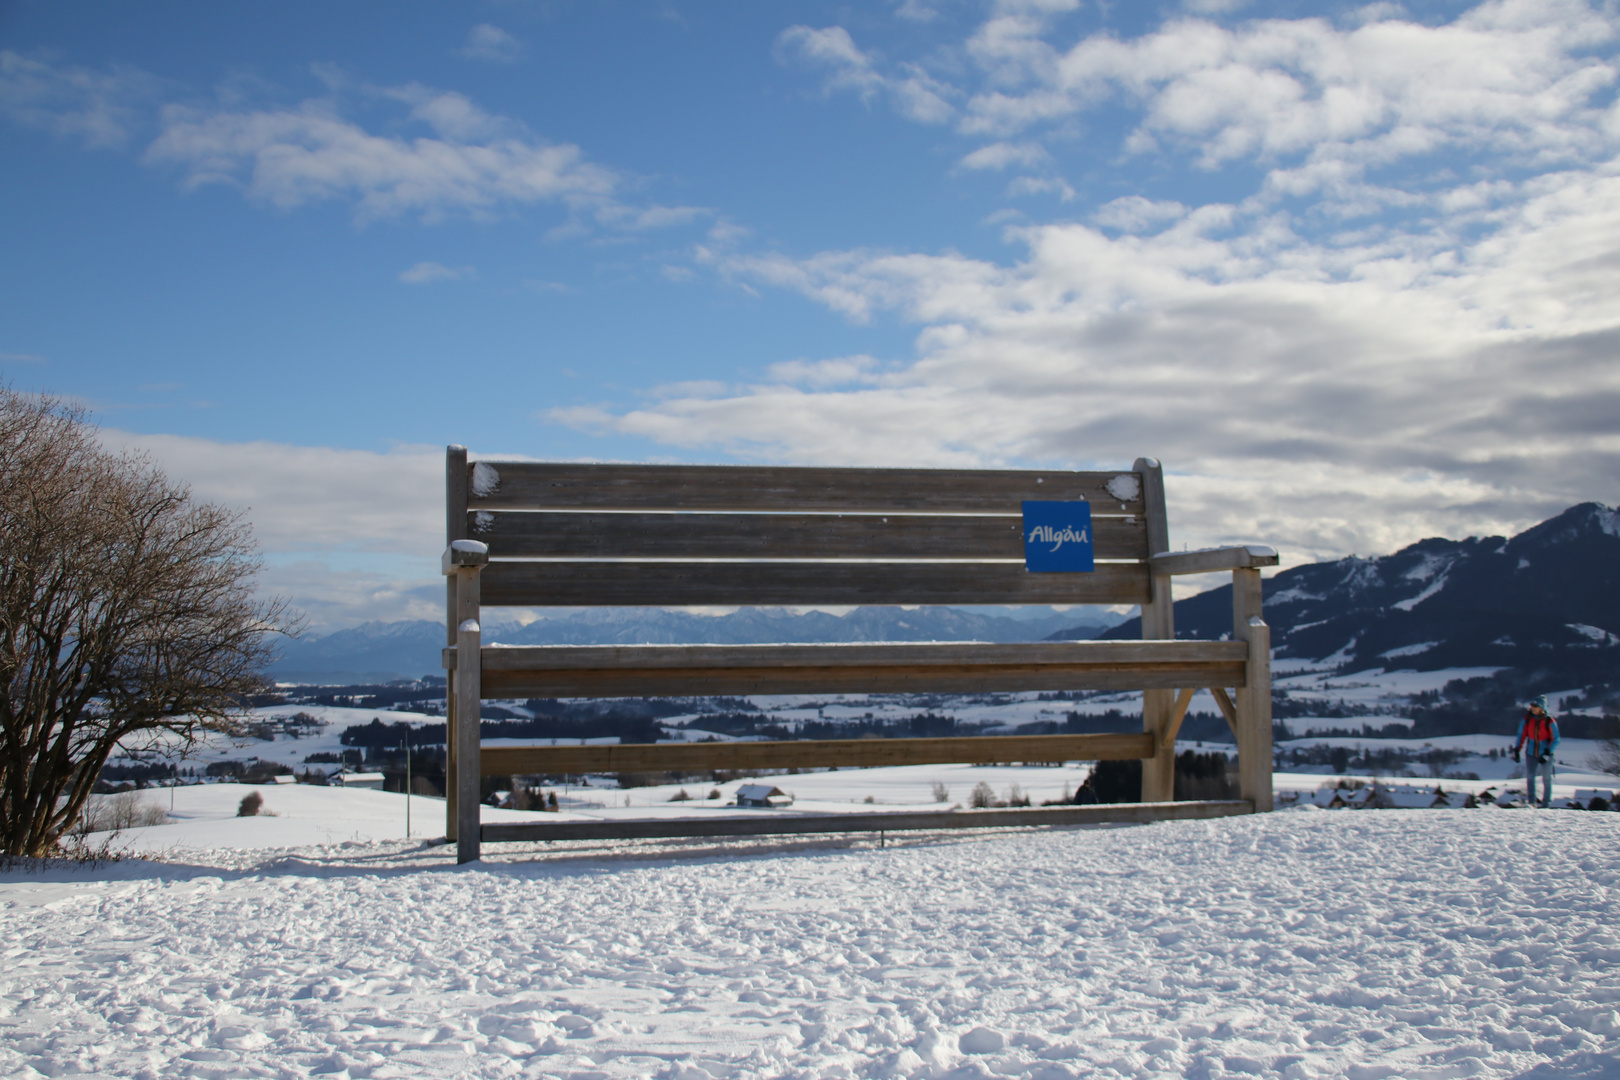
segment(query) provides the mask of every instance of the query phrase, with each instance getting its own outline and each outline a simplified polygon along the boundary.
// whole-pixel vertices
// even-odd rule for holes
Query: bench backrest
[[[448,460],[447,540],[472,539],[488,544],[490,561],[482,575],[483,606],[625,606],[859,604],[1146,604],[1152,597],[1147,556],[1167,549],[1162,479],[1157,463],[1143,458],[1132,471],[1114,472],[569,464],[467,460],[465,451],[453,447]],[[1023,500],[1090,501],[1097,569],[1091,573],[1030,573],[1025,570],[1021,510]]]

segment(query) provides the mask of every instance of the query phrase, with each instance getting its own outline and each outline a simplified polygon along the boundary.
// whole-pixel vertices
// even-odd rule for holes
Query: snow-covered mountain
[[[1620,512],[1597,503],[1582,503],[1511,538],[1426,539],[1390,555],[1374,558],[1353,557],[1284,570],[1265,582],[1265,611],[1277,657],[1326,661],[1348,671],[1380,667],[1430,671],[1446,668],[1510,667],[1567,688],[1614,681],[1620,668]],[[1176,603],[1177,636],[1209,638],[1231,633],[1230,585]],[[1137,618],[1106,632],[1105,637],[1134,638],[1141,632]],[[1053,639],[1096,635],[1059,632]]]
[[[517,644],[752,643],[965,640],[1008,642],[1041,640],[1060,627],[1081,637],[1096,637],[1117,619],[1100,610],[1076,628],[1076,614],[1042,609],[1042,614],[1020,617],[938,606],[914,608],[860,607],[841,616],[817,611],[798,613],[779,608],[745,608],[721,617],[658,609],[606,608],[573,612],[520,626],[486,623],[486,635],[492,643]],[[287,643],[268,674],[277,681],[312,683],[377,683],[438,673],[445,632],[443,624],[425,619],[375,622]]]

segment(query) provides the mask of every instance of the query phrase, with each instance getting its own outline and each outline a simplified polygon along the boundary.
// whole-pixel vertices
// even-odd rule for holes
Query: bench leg
[[[1255,618],[1248,629],[1251,653],[1248,669],[1247,685],[1237,691],[1235,709],[1238,716],[1240,795],[1253,803],[1257,812],[1273,810],[1273,744],[1269,653],[1270,641],[1269,627],[1259,618]]]
[[[479,860],[481,852],[481,634],[477,619],[479,599],[478,567],[458,569],[458,605],[463,618],[458,625],[456,652],[456,692],[457,720],[455,740],[457,863]]]
[[[1272,724],[1270,650],[1270,631],[1261,614],[1262,590],[1260,572],[1256,569],[1234,569],[1233,575],[1234,637],[1245,639],[1249,646],[1245,685],[1237,690],[1235,706],[1241,796],[1252,802],[1257,813],[1273,809],[1272,771]]]
[[[453,843],[457,841],[457,812],[456,735],[456,687],[455,670],[447,671],[446,743],[445,785],[446,805],[446,830],[445,835],[447,842]]]
[[[1154,735],[1156,751],[1155,757],[1143,759],[1141,802],[1171,802],[1174,798],[1174,762],[1175,744],[1170,729],[1173,722],[1177,695],[1175,690],[1144,690],[1144,730]]]

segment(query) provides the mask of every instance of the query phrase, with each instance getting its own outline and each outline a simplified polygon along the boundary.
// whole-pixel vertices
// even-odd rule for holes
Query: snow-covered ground
[[[987,730],[1011,731],[1026,723],[1064,721],[1071,712],[1094,716],[1115,710],[1128,714],[1141,710],[1140,692],[1086,694],[1079,700],[1032,693],[965,695],[894,694],[810,696],[755,696],[749,699],[760,710],[791,730],[807,721],[903,720],[929,711],[951,716],[965,723],[989,725]],[[1376,669],[1346,674],[1324,668],[1321,662],[1277,660],[1275,687],[1286,697],[1338,706],[1349,715],[1289,717],[1281,721],[1297,738],[1288,745],[1306,746],[1314,732],[1380,730],[1390,725],[1411,726],[1412,720],[1395,714],[1411,706],[1416,695],[1437,691],[1451,681],[1491,675],[1496,668],[1453,668],[1427,672]],[[294,704],[256,708],[252,713],[265,721],[305,713],[321,724],[300,738],[212,740],[192,750],[180,765],[200,771],[210,762],[256,759],[304,770],[308,756],[337,757],[345,750],[340,737],[348,727],[372,723],[443,724],[443,715],[409,711]],[[696,713],[665,718],[666,737],[673,741],[734,736],[680,726],[699,720]],[[1516,734],[1517,714],[1502,716],[1500,737],[1478,736],[1492,747],[1507,747]],[[1219,710],[1207,691],[1200,691],[1191,702],[1190,711],[1214,714]],[[1556,713],[1576,696],[1575,690],[1550,695]],[[521,702],[500,702],[511,713],[528,715]],[[1380,740],[1356,738],[1342,744],[1376,746]],[[1565,755],[1568,766],[1583,767],[1572,752]],[[533,743],[541,740],[488,740],[491,746],[510,741]],[[1575,711],[1591,715],[1601,711],[1593,707]],[[169,761],[173,759],[149,755],[148,760]]]
[[[165,810],[171,823],[130,829],[114,835],[93,832],[87,839],[92,848],[107,842],[117,850],[169,856],[180,850],[240,849],[251,850],[406,839],[407,799],[401,794],[373,790],[303,785],[257,785],[222,783],[151,789],[136,794],[144,801]],[[441,799],[413,795],[409,800],[410,832],[415,839],[441,838],[445,832],[445,802]],[[496,822],[528,819],[534,815],[485,807],[482,820]],[[242,800],[254,792],[262,798],[262,810],[256,816],[238,817]]]
[[[456,868],[447,848],[353,840],[273,852],[175,852],[168,861],[0,872],[0,1076],[195,1077],[782,1077],[1072,1078],[1077,1077],[1615,1077],[1620,1068],[1620,814],[1519,810],[1330,812],[1304,809],[1206,822],[908,836],[883,848],[851,838],[493,846],[486,862]],[[308,826],[286,801],[281,816],[241,824],[295,832]],[[369,808],[402,796],[335,790],[336,799]],[[291,792],[264,788],[267,806]]]
[[[562,813],[534,813],[482,807],[483,822],[539,821],[772,814],[890,812],[967,805],[975,785],[986,782],[1000,801],[1027,794],[1034,804],[1065,797],[1089,774],[1089,764],[1072,763],[1063,767],[940,765],[828,772],[763,778],[796,797],[789,810],[740,810],[731,804],[745,779],[721,784],[691,783],[639,788],[593,787],[559,789]],[[137,797],[165,810],[173,820],[168,824],[126,830],[115,836],[92,834],[87,838],[94,848],[107,841],[116,850],[175,857],[185,850],[249,850],[406,838],[406,798],[398,793],[293,784],[254,785],[223,783],[149,789]],[[410,800],[411,827],[414,838],[442,837],[446,828],[444,800],[413,795]],[[237,817],[242,799],[257,791],[269,816]],[[947,796],[943,804],[937,799],[936,783]],[[672,798],[683,791],[691,798],[677,801]]]

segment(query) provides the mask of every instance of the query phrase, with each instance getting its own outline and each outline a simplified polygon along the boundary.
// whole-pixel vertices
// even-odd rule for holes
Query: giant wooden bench
[[[448,704],[447,830],[462,862],[479,858],[481,841],[958,827],[1111,817],[1141,820],[1271,809],[1270,632],[1261,617],[1260,567],[1277,564],[1275,552],[1259,546],[1170,553],[1160,464],[1142,458],[1127,472],[1001,471],[618,465],[469,461],[464,447],[451,446],[447,460]],[[771,815],[631,822],[481,825],[479,790],[484,775],[769,769],[1142,758],[1142,807],[865,815]],[[1139,734],[511,747],[480,747],[480,701],[486,698],[671,696],[886,692],[987,692],[1143,689],[1145,730]],[[482,646],[482,606],[1133,604],[1141,606],[1143,641],[881,644]],[[1234,731],[1239,753],[1240,803],[1172,803],[1176,733],[1195,691],[1209,687]],[[1090,503],[1095,560],[1092,572],[1040,573],[1025,570],[1023,500]],[[1222,570],[1233,572],[1234,622],[1230,641],[1174,640],[1171,575]]]

